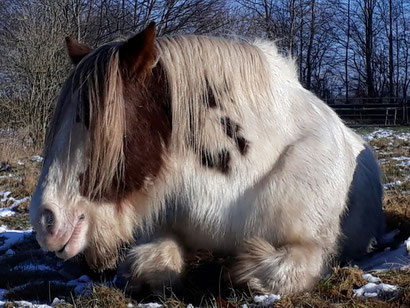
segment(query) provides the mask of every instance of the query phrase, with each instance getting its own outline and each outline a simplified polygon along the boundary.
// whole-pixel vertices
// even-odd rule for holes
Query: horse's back
[[[371,245],[377,242],[383,234],[385,226],[384,216],[382,208],[382,195],[383,195],[378,164],[370,148],[368,146],[360,152],[356,159],[357,164],[355,170],[349,193],[345,214],[342,218],[341,224],[342,234],[340,252],[340,261],[345,262],[355,259],[359,259],[372,249]]]

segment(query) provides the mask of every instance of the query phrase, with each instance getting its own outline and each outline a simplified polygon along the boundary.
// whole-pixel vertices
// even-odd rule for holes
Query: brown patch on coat
[[[171,100],[164,71],[159,63],[154,67],[155,51],[155,45],[153,40],[155,36],[155,25],[151,23],[148,28],[125,42],[110,44],[104,46],[92,55],[92,59],[87,59],[87,63],[91,63],[96,67],[86,68],[91,71],[96,68],[96,74],[84,74],[97,80],[91,80],[91,84],[97,84],[98,88],[88,95],[94,99],[79,103],[85,104],[89,103],[90,115],[90,134],[91,138],[90,163],[88,168],[84,174],[80,175],[80,193],[95,201],[103,200],[121,204],[121,201],[134,191],[142,189],[145,182],[154,180],[163,165],[163,153],[169,143],[172,129],[171,110]],[[106,144],[109,148],[111,143],[120,144],[114,150],[118,152],[119,159],[110,161],[110,165],[113,169],[109,170],[99,165],[105,163],[104,157],[115,157],[110,153],[110,149],[100,148]],[[118,61],[120,76],[116,77],[118,84],[110,85],[113,76],[108,75],[113,61]],[[118,87],[112,101],[105,102],[106,98],[106,88]],[[113,135],[118,136],[116,140],[108,140],[108,136],[113,136],[109,129],[120,131]],[[96,167],[95,159],[99,159],[100,164]],[[93,106],[100,104],[102,99],[103,107]],[[112,107],[117,104],[121,107],[116,109]],[[95,136],[99,136],[99,141],[95,142]],[[104,182],[99,182],[98,178],[103,178]],[[95,119],[96,115],[103,120]]]
[[[169,144],[172,128],[171,111],[170,107],[171,99],[166,86],[166,78],[159,64],[152,71],[140,76],[135,80],[134,78],[125,80],[123,89],[125,106],[125,121],[126,125],[124,137],[124,158],[123,175],[119,182],[115,177],[112,186],[112,187],[101,196],[103,200],[113,201],[120,204],[122,200],[134,191],[142,188],[145,181],[149,178],[153,179],[157,176],[163,164],[163,157],[164,151]],[[81,190],[81,194],[88,195],[87,178],[87,174],[80,175]]]
[[[155,178],[158,174],[163,164],[164,151],[169,145],[172,130],[171,109],[171,99],[166,86],[166,77],[161,67],[158,64],[151,72],[139,77],[139,85],[135,86],[133,80],[129,80],[124,87],[124,97],[126,104],[126,130],[124,138],[125,173],[122,185],[123,194],[127,194],[142,187],[147,178]]]

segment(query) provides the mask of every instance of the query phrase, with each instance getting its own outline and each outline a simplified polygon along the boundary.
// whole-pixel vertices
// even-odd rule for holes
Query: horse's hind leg
[[[132,287],[136,289],[143,285],[149,286],[154,292],[163,290],[163,286],[171,286],[177,283],[184,268],[184,262],[182,249],[175,240],[168,238],[159,238],[152,242],[135,246],[136,247],[131,248],[127,256],[125,263],[120,266],[119,272],[126,278],[130,279]]]
[[[252,290],[263,293],[272,293],[287,294],[294,293],[308,289],[314,286],[321,273],[325,252],[314,244],[302,244],[288,245],[275,249],[271,244],[260,238],[254,238],[245,242],[243,251],[238,255],[238,261],[234,266],[232,273],[232,277],[235,283],[243,285],[247,284]]]

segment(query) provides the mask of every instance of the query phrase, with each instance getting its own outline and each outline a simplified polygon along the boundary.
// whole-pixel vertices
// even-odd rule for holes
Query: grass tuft
[[[128,298],[127,298],[121,290],[115,288],[104,286],[94,286],[89,294],[77,297],[74,301],[74,306],[80,308],[103,307],[107,307],[127,308],[127,305],[132,301]]]

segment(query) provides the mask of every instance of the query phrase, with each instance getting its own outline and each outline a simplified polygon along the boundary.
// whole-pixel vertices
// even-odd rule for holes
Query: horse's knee
[[[246,284],[255,291],[263,293],[271,293],[288,294],[298,292],[312,288],[320,277],[324,262],[325,254],[323,250],[313,244],[295,245],[288,245],[277,249],[263,239],[258,238],[254,238],[245,243],[242,251],[239,255],[237,261],[232,270],[231,274],[235,282],[242,285]]]
[[[133,287],[138,287],[143,285],[147,285],[153,290],[161,291],[164,286],[171,286],[177,283],[184,268],[184,261],[182,249],[175,240],[167,238],[162,238],[150,243],[139,245],[130,249],[125,261],[120,267],[120,274],[129,279]]]

